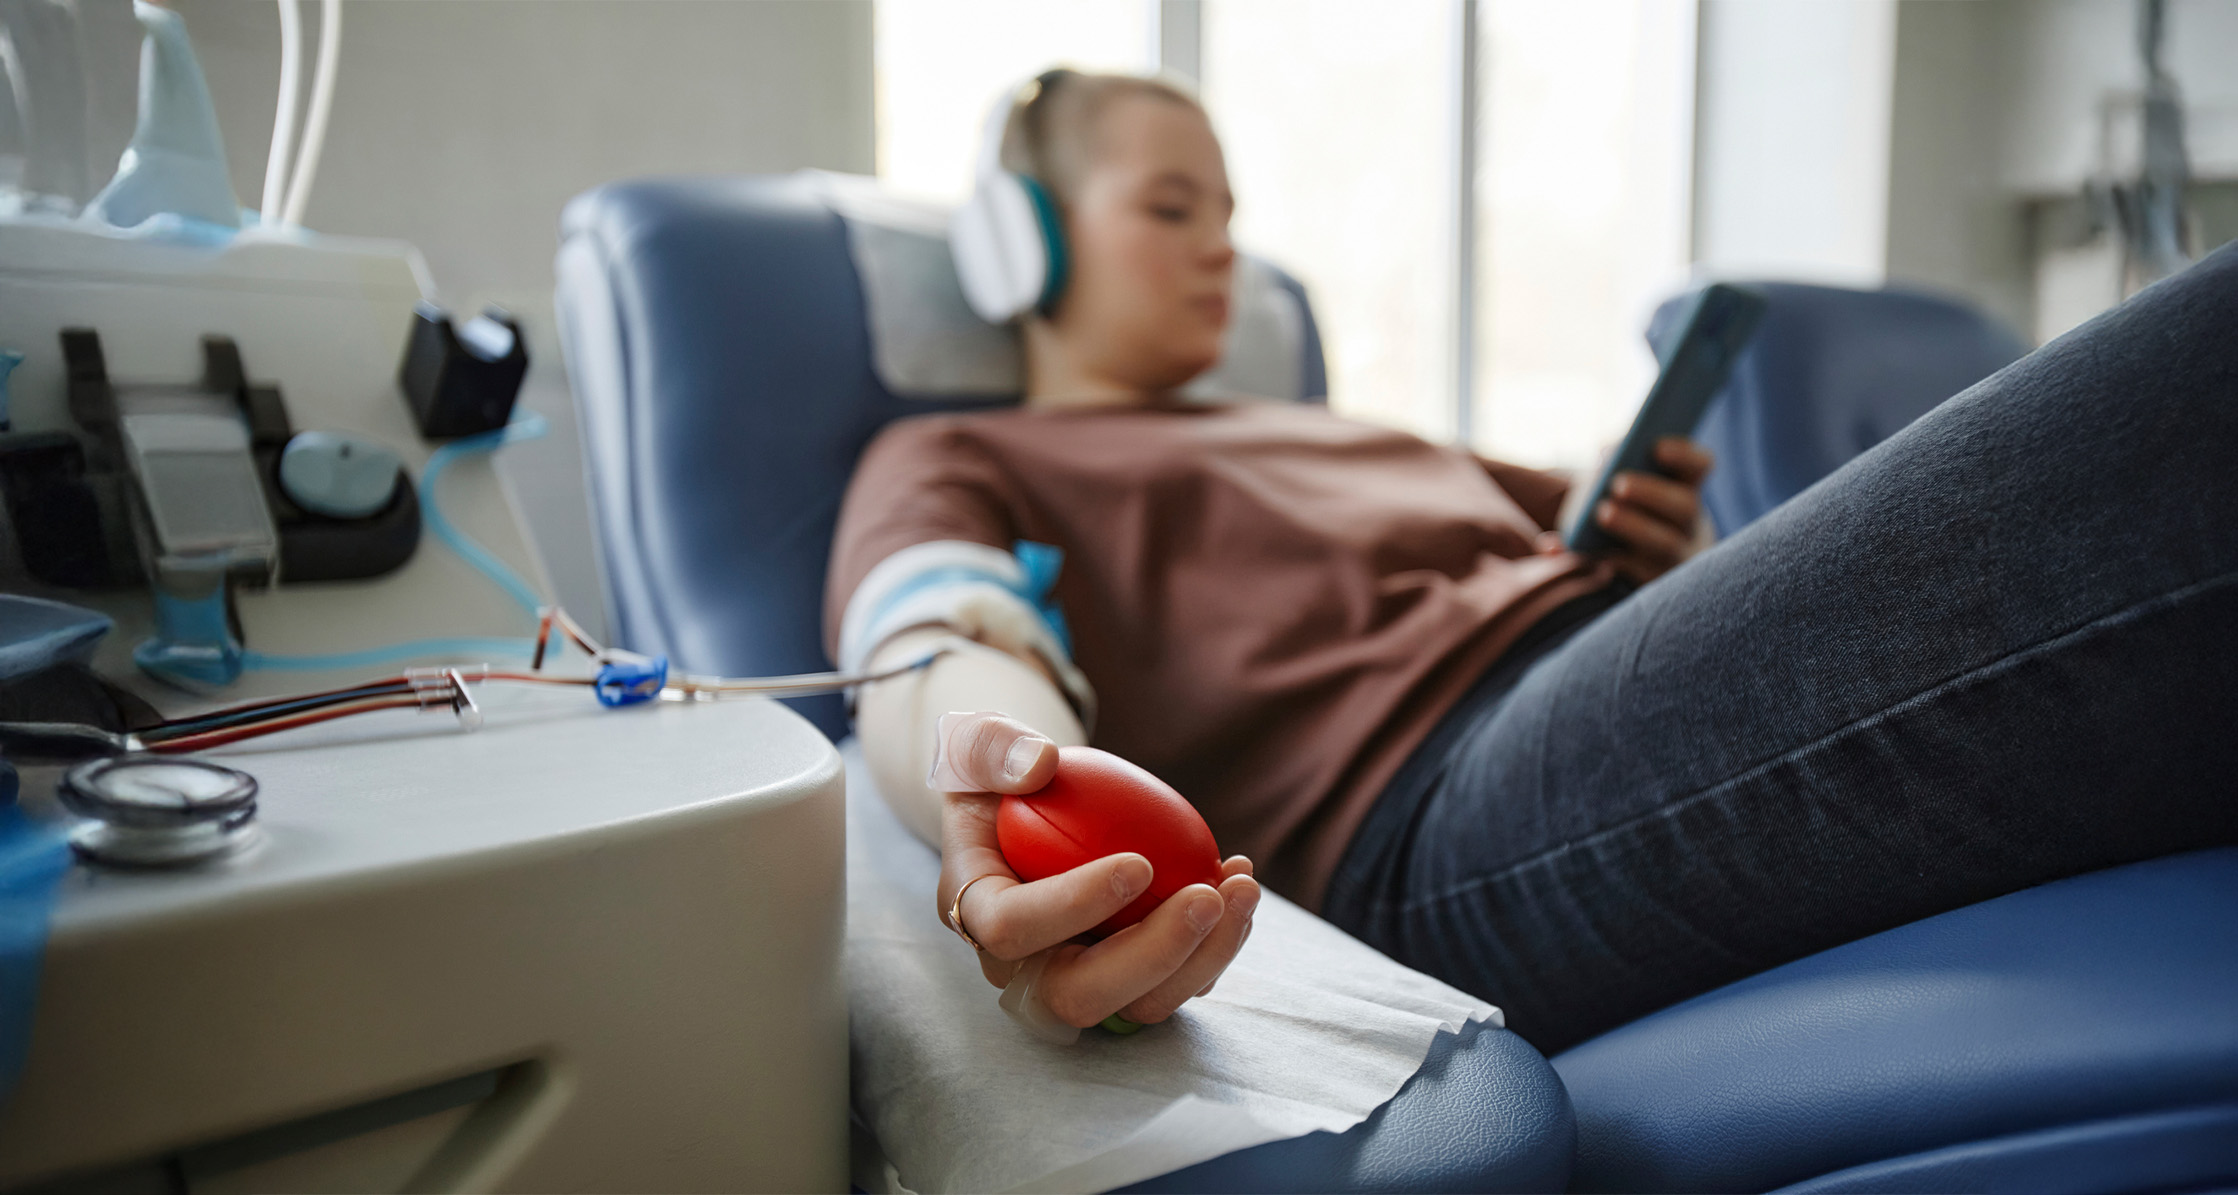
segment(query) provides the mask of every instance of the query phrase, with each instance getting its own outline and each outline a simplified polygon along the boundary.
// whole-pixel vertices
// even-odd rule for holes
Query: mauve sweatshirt
[[[1054,594],[1073,635],[1074,659],[1099,696],[1092,742],[1155,772],[1199,807],[1224,853],[1248,854],[1266,883],[1314,910],[1354,831],[1405,758],[1476,678],[1540,616],[1607,583],[1608,573],[1569,554],[1537,555],[1533,538],[1552,526],[1567,486],[1563,480],[1303,406],[1249,402],[1007,411],[909,418],[890,425],[865,451],[841,509],[826,591],[827,640],[834,642],[848,599],[871,568],[893,552],[924,541],[964,540],[1009,550],[1020,539],[1053,544],[1066,553]]]

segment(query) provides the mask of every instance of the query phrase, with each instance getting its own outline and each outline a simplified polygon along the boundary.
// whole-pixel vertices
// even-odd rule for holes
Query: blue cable
[[[423,469],[417,490],[424,523],[436,537],[493,582],[532,617],[539,617],[544,604],[533,588],[500,559],[459,530],[441,513],[435,489],[442,472],[463,457],[488,454],[507,444],[536,438],[548,431],[548,421],[540,414],[524,411],[503,428],[455,440],[436,449]],[[532,654],[534,644],[525,638],[464,637],[424,639],[360,651],[317,655],[279,655],[250,650],[242,652],[242,668],[281,671],[318,671],[363,668],[437,655],[477,655],[525,658]]]
[[[313,655],[282,655],[246,650],[242,653],[243,668],[279,671],[319,671],[362,668],[432,656],[498,656],[510,658],[528,658],[534,649],[531,640],[494,637],[456,637],[423,639],[359,651]]]
[[[424,520],[431,532],[467,562],[490,578],[533,618],[540,615],[543,603],[535,590],[501,560],[453,526],[442,513],[436,499],[436,485],[444,469],[465,456],[488,454],[505,445],[540,437],[548,430],[548,423],[542,415],[526,411],[503,428],[455,440],[438,448],[430,457],[421,475],[418,494]]]

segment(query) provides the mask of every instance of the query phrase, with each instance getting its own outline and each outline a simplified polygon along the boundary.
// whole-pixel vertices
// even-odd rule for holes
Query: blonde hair
[[[1178,104],[1204,115],[1203,105],[1187,85],[1172,77],[1083,72],[1058,67],[1039,76],[1017,95],[1003,130],[998,161],[1004,169],[1027,176],[1042,185],[1061,208],[1067,206],[1096,154],[1099,127],[1103,114],[1116,99],[1140,95]]]

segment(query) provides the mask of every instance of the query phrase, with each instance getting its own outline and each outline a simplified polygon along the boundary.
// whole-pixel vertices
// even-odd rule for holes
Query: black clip
[[[462,436],[499,429],[507,425],[529,364],[518,321],[498,307],[489,307],[475,323],[491,335],[461,335],[446,309],[424,300],[415,307],[414,324],[400,368],[399,380],[422,436],[432,439]]]

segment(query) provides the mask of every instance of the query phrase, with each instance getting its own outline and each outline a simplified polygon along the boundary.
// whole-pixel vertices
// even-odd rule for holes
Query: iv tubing
[[[533,617],[540,617],[544,605],[532,587],[497,557],[458,530],[442,513],[436,498],[436,485],[443,471],[462,457],[489,453],[504,445],[535,438],[545,433],[548,425],[542,416],[528,412],[502,428],[453,441],[434,451],[421,473],[419,496],[424,522],[437,538],[494,582]]]
[[[282,216],[286,225],[299,225],[308,202],[319,164],[330,113],[337,71],[341,33],[341,0],[322,0],[319,51],[303,137]]]
[[[466,668],[414,669],[397,676],[333,690],[254,702],[144,728],[130,736],[115,736],[85,728],[0,723],[0,732],[51,738],[59,731],[77,729],[103,740],[91,744],[95,754],[186,753],[369,712],[410,709],[453,712],[469,730],[480,722],[468,684],[502,682],[574,686],[596,686],[596,679],[500,671],[483,664]],[[788,696],[847,688],[922,669],[953,649],[937,647],[919,657],[875,672],[806,674],[757,678],[692,677],[662,689],[658,696],[667,701],[708,701],[731,695]]]
[[[364,713],[389,710],[450,711],[467,730],[480,725],[480,714],[468,685],[491,682],[601,688],[605,678],[500,670],[485,663],[461,667],[407,669],[403,673],[330,690],[254,701],[160,723],[123,736],[75,724],[0,723],[0,741],[12,749],[28,747],[33,755],[54,753],[57,742],[65,746],[62,758],[145,753],[168,754],[191,752]],[[815,673],[753,678],[685,676],[659,690],[658,698],[668,701],[705,701],[750,694],[782,697],[849,688],[922,669],[955,649],[942,644],[911,660],[876,671]],[[541,649],[556,629],[603,664],[630,653],[612,653],[593,645],[558,607],[547,608],[536,644]],[[465,649],[473,640],[429,640],[357,655],[369,656],[419,648]],[[339,657],[281,657],[303,661],[298,667],[338,667]]]
[[[418,493],[424,524],[440,540],[534,616],[542,618],[545,608],[532,587],[496,556],[457,529],[443,514],[434,490],[443,471],[462,457],[489,453],[506,444],[535,438],[545,433],[549,423],[534,412],[522,414],[503,428],[449,442],[432,453],[421,474]],[[319,671],[360,668],[435,656],[483,655],[515,659],[532,654],[538,644],[526,639],[471,637],[423,639],[353,652],[311,655],[269,654],[252,650],[242,652],[242,666],[248,670]],[[570,620],[567,625],[583,646],[579,631]]]
[[[482,655],[517,659],[529,654],[532,646],[528,640],[491,637],[422,639],[359,651],[316,655],[278,655],[249,650],[243,652],[242,662],[245,669],[280,671],[323,671],[360,668],[436,656],[463,656]]]
[[[297,109],[300,98],[300,0],[277,0],[281,42],[281,50],[277,105],[260,209],[260,222],[267,225],[281,224],[291,147],[294,140]]]

